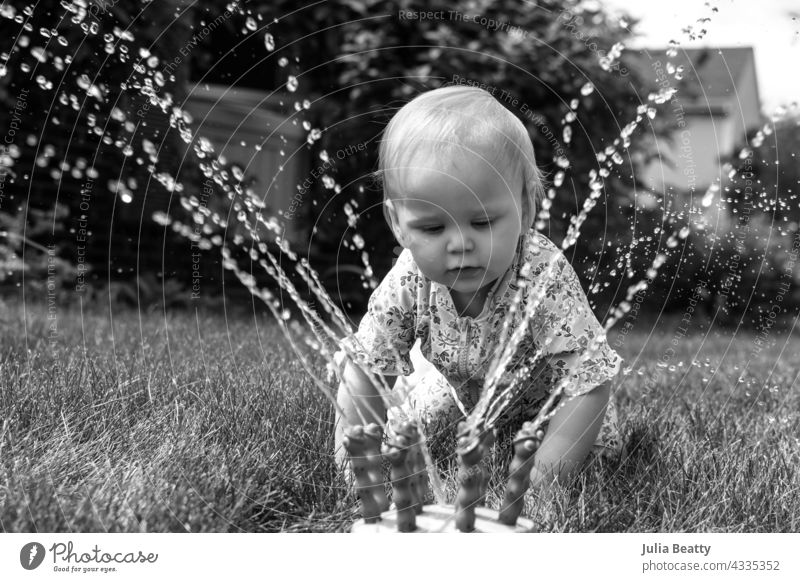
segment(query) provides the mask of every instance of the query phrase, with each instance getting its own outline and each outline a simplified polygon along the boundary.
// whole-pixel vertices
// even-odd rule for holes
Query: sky
[[[666,48],[669,40],[679,41],[683,47],[732,47],[753,46],[755,54],[759,89],[763,112],[768,115],[773,114],[778,106],[800,101],[800,22],[800,0],[766,0],[756,3],[751,0],[712,0],[708,2],[701,0],[602,0],[601,4],[613,14],[623,10],[640,21],[631,29],[640,34],[629,47]],[[704,27],[708,33],[701,39],[691,41],[681,30],[691,25],[698,31]],[[698,24],[697,19],[709,17],[709,22]],[[710,7],[715,7],[719,10],[713,13]]]

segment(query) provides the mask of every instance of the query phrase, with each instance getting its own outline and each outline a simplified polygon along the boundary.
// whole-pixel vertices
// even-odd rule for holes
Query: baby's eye
[[[444,229],[442,225],[425,225],[418,228],[424,233],[429,234],[435,234],[440,232]]]
[[[484,219],[476,220],[472,222],[473,226],[477,228],[484,228],[490,226],[494,221],[493,217],[488,219]]]

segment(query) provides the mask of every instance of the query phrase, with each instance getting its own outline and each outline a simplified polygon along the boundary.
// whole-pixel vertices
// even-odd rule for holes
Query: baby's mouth
[[[459,277],[471,277],[480,274],[483,270],[482,268],[473,266],[462,266],[448,269],[448,273],[454,276]]]

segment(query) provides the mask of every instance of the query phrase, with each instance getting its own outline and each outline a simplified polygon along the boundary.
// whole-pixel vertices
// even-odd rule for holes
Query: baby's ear
[[[395,206],[391,200],[386,200],[384,204],[388,223],[397,241],[403,248],[407,248],[404,234],[402,230],[400,229]]]

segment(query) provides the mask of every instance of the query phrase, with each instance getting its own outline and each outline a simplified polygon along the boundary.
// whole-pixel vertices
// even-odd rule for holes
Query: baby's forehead
[[[463,206],[468,206],[473,203],[481,207],[506,204],[509,198],[514,199],[518,197],[521,184],[515,177],[507,174],[503,168],[491,168],[472,165],[467,167],[442,169],[433,164],[426,164],[425,166],[407,169],[404,179],[397,181],[394,200],[440,205],[448,202]]]
[[[457,146],[459,147],[435,148],[418,147],[408,152],[406,156],[401,156],[396,167],[386,169],[405,181],[421,174],[442,174],[455,176],[471,171],[476,167],[481,167],[487,172],[501,175],[507,173],[511,168],[512,164],[496,149],[485,147]]]
[[[496,180],[514,182],[517,174],[517,168],[507,160],[499,159],[488,152],[462,150],[451,155],[438,155],[419,152],[403,161],[397,167],[385,169],[385,179],[397,192],[424,189],[429,183],[457,182],[475,180],[476,174]]]

